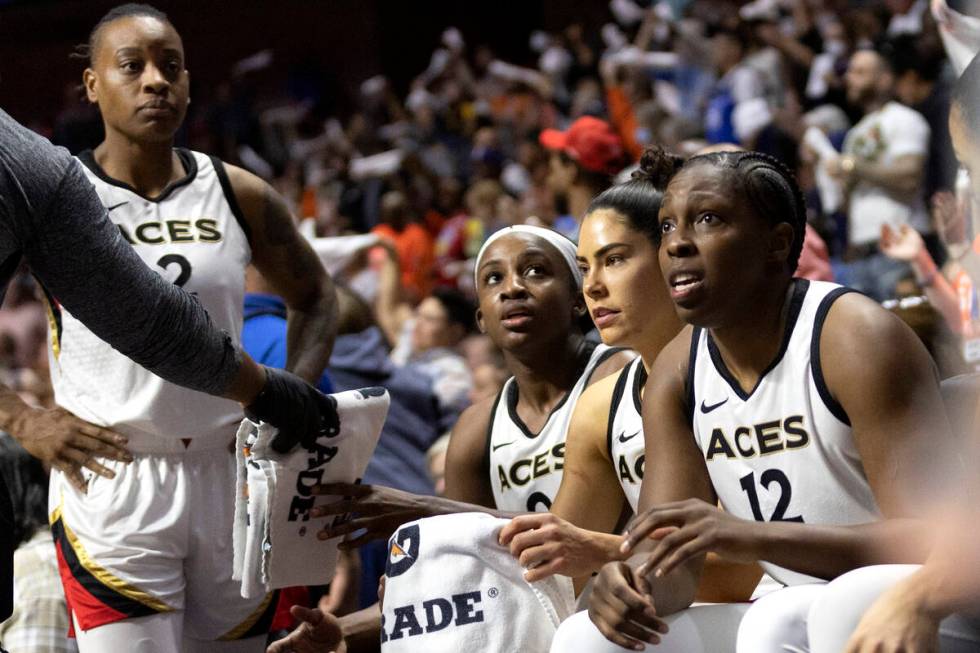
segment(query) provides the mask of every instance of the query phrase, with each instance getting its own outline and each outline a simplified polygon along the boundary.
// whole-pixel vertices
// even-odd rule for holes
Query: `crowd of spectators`
[[[392,392],[391,415],[365,480],[419,494],[439,491],[446,432],[470,401],[496,393],[507,376],[501,357],[474,325],[473,260],[486,237],[506,225],[525,223],[552,227],[574,239],[590,199],[630,173],[645,147],[657,144],[686,157],[709,147],[744,147],[772,154],[795,170],[805,192],[810,227],[800,273],[851,285],[892,307],[922,335],[946,377],[980,365],[980,303],[964,259],[980,251],[964,172],[959,176],[947,125],[950,86],[961,66],[950,54],[969,45],[980,23],[970,2],[911,0],[754,0],[748,3],[716,0],[612,0],[606,25],[571,24],[559,32],[527,35],[533,63],[502,61],[474,35],[447,26],[424,69],[402,94],[384,74],[363,81],[351,113],[324,116],[316,82],[283,84],[281,94],[257,96],[249,80],[269,65],[274,49],[239,63],[202,106],[193,106],[183,138],[185,145],[242,166],[269,180],[289,201],[341,289],[342,331],[321,388],[339,390],[383,384]],[[24,274],[11,287],[0,315],[0,376],[32,401],[49,407],[44,293]],[[244,343],[262,363],[285,364],[285,307],[256,276],[249,276]],[[66,109],[46,135],[75,151],[98,142],[98,115],[68,92]],[[363,603],[374,593],[377,561],[365,555]]]

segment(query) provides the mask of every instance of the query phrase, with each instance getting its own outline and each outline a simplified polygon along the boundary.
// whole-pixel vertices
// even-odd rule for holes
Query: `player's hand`
[[[845,648],[845,653],[939,653],[938,638],[939,620],[920,608],[920,604],[916,601],[914,588],[907,581],[896,585],[880,596],[865,613]]]
[[[347,648],[339,621],[335,616],[317,609],[309,609],[295,604],[290,610],[291,615],[302,623],[285,638],[277,641],[268,647],[266,653],[347,653]]]
[[[572,577],[586,576],[600,569],[602,565],[617,558],[609,555],[620,544],[618,536],[609,536],[579,528],[551,513],[536,513],[516,517],[501,529],[498,543],[509,548],[511,553],[527,571],[524,576],[528,582],[535,582],[556,574]],[[606,547],[601,546],[601,540],[604,536],[611,540]]]
[[[429,498],[382,486],[341,483],[331,483],[314,486],[311,491],[314,496],[333,496],[335,500],[315,506],[310,512],[313,517],[340,516],[342,520],[323,529],[318,533],[318,538],[324,540],[347,535],[363,529],[367,531],[353,539],[342,542],[338,548],[347,549],[358,547],[372,540],[387,539],[404,523],[430,515],[431,511],[426,505]],[[353,519],[343,520],[343,516],[352,513],[357,513]]]
[[[106,478],[113,478],[115,473],[97,462],[96,456],[129,463],[133,459],[126,448],[127,438],[112,431],[89,423],[61,408],[50,409],[31,409],[26,411],[15,426],[16,439],[30,454],[54,468],[62,471],[73,485],[83,493],[87,485],[81,469],[86,469]]]
[[[604,565],[597,578],[589,602],[588,614],[591,620],[606,639],[622,647],[642,651],[646,644],[659,644],[661,635],[668,631],[667,624],[659,618],[641,577],[636,575],[628,563],[622,562],[614,562]]]
[[[636,572],[643,577],[652,572],[657,577],[665,575],[691,558],[713,552],[723,559],[733,562],[746,563],[759,561],[757,541],[758,523],[734,517],[714,505],[698,499],[689,499],[684,501],[668,503],[651,509],[633,519],[627,528],[627,536],[622,548],[623,554],[629,554],[645,537],[658,541],[653,550]]]
[[[915,229],[906,224],[900,225],[897,230],[886,224],[882,224],[879,245],[880,250],[890,258],[901,261],[910,262],[914,261],[925,247],[924,241]]]
[[[245,410],[246,415],[254,421],[266,422],[277,428],[279,432],[272,442],[272,448],[280,453],[287,453],[299,442],[309,449],[318,437],[334,437],[340,432],[340,422],[335,399],[324,394],[299,377],[284,370],[265,367],[266,383],[259,395]]]

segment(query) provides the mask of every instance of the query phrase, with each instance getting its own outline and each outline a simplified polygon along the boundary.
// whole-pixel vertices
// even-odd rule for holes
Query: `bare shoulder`
[[[687,382],[691,353],[692,340],[694,333],[694,327],[687,325],[663,348],[651,367],[647,388],[654,386],[674,386],[683,387]]]
[[[464,452],[478,452],[482,457],[487,432],[491,421],[493,407],[496,403],[498,394],[475,403],[462,412],[451,432],[449,450],[458,456],[465,455]]]
[[[620,371],[597,381],[583,391],[576,403],[567,434],[567,441],[570,449],[573,445],[588,442],[601,452],[606,452],[605,439],[616,388],[624,372]]]
[[[248,211],[247,203],[251,206],[258,202],[256,208],[261,209],[269,192],[273,190],[268,183],[253,173],[235,165],[223,163],[230,184],[234,191],[237,199],[242,205],[244,210]]]
[[[895,315],[870,298],[857,293],[847,293],[834,301],[827,312],[820,336],[821,363],[829,376],[835,369],[844,370],[870,365],[897,363],[903,360],[928,360],[928,353],[911,328]]]

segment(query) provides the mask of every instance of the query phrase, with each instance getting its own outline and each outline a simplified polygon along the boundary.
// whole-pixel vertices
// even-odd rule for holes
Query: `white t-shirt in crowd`
[[[872,163],[888,165],[903,156],[913,154],[928,156],[930,128],[925,119],[917,112],[897,102],[891,101],[878,110],[865,116],[848,133],[844,142],[844,153]],[[911,194],[901,194],[862,180],[857,182],[851,191],[848,215],[848,234],[850,244],[861,244],[877,241],[880,237],[881,226],[886,223],[893,225],[909,224],[921,232],[929,232],[929,223],[921,187]]]

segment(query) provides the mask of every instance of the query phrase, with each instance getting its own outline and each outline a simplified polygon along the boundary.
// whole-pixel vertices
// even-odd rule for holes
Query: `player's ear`
[[[477,326],[481,334],[485,334],[487,333],[485,325],[484,317],[481,309],[478,308],[475,314]]]
[[[768,254],[770,262],[786,262],[789,258],[790,253],[795,239],[795,234],[793,226],[786,222],[780,222],[771,229],[769,243]]]
[[[97,87],[97,76],[91,68],[86,68],[83,74],[83,84],[87,98],[90,103],[97,104],[98,100]]]

